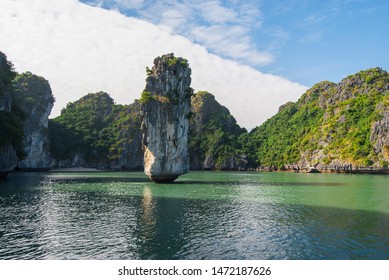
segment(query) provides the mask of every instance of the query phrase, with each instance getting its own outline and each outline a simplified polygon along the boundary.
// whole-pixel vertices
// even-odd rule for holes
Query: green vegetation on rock
[[[81,156],[87,166],[104,168],[124,164],[119,162],[125,155],[135,138],[140,146],[140,141],[135,134],[139,133],[140,125],[140,104],[137,102],[131,105],[116,105],[111,97],[106,92],[99,92],[93,94],[91,93],[83,97],[78,101],[68,104],[66,108],[62,110],[61,115],[51,120],[49,124],[49,129],[51,144],[51,154],[59,161],[69,160],[77,155]]]
[[[112,119],[112,108],[114,103],[107,93],[100,92],[95,94],[89,94],[80,99],[79,101],[67,104],[66,108],[62,110],[61,115],[50,122],[50,130],[56,128],[64,128],[68,131],[50,131],[50,135],[55,137],[51,139],[52,149],[52,153],[54,157],[65,158],[71,154],[80,153],[84,155],[86,160],[93,162],[108,158],[108,153],[110,141],[110,134],[107,130],[107,124],[111,123]],[[65,143],[60,143],[64,140],[55,136],[57,133],[66,136],[75,135],[68,138]],[[68,149],[60,149],[61,147]]]
[[[23,157],[23,144],[24,135],[22,125],[23,118],[19,110],[16,114],[15,110],[11,112],[0,111],[0,146],[7,144],[12,144],[17,153],[19,157]]]
[[[68,104],[59,117],[50,120],[49,129],[52,155],[59,161],[68,161],[68,165],[72,165],[69,161],[78,154],[82,156],[84,161],[83,166],[90,166],[104,168],[116,168],[141,169],[143,162],[143,152],[141,148],[141,101],[136,101],[130,105],[116,105],[107,93],[102,92],[88,95],[75,102]],[[207,92],[198,92],[192,99],[192,112],[187,116],[190,120],[189,148],[191,156],[191,163],[192,169],[203,169],[205,159],[211,159],[206,165],[207,169],[235,169],[228,164],[229,159],[235,166],[240,165],[243,169],[245,162],[240,159],[241,154],[238,137],[247,131],[238,126],[236,121],[227,109],[218,103],[213,95]]]
[[[192,87],[179,94],[167,87],[161,90],[159,79],[177,79],[190,70],[188,60],[170,54],[157,58],[157,65],[152,69],[146,68],[148,87],[142,93],[140,99],[129,105],[117,105],[106,92],[91,93],[74,102],[68,103],[59,116],[49,121],[48,129],[49,140],[44,147],[50,146],[52,156],[57,160],[58,165],[63,167],[80,166],[117,169],[142,169],[143,160],[141,124],[142,120],[141,109],[145,106],[152,106],[156,102],[163,103],[163,106],[173,106],[191,98],[191,112],[184,115],[189,119],[190,127],[188,140],[191,168],[198,169],[234,170],[238,169],[265,167],[270,170],[305,169],[313,167],[323,170],[347,171],[359,169],[367,170],[388,168],[389,162],[389,73],[379,68],[372,68],[347,77],[337,84],[325,81],[317,84],[303,94],[297,102],[288,102],[280,107],[278,113],[250,132],[240,127],[227,108],[218,103],[213,95],[203,90],[195,94]],[[16,150],[21,161],[25,148],[23,141],[29,141],[30,128],[38,124],[47,136],[47,117],[54,101],[48,81],[29,72],[17,74],[4,54],[0,52],[0,148],[4,148],[4,159],[12,159],[2,164],[4,172],[9,172],[15,166]]]
[[[172,56],[174,57],[168,57],[167,60],[168,65],[171,66],[178,64],[180,64],[184,66],[188,66],[188,62],[187,59],[181,58],[182,57],[178,57]]]
[[[9,90],[13,79],[15,78],[16,74],[13,64],[9,61],[8,61],[6,56],[4,53],[0,52],[0,97],[4,95],[6,93],[5,92]]]
[[[23,114],[18,106],[16,102],[12,102],[12,81],[17,74],[14,70],[13,64],[9,61],[7,59],[6,55],[0,52],[0,147],[4,145],[11,144],[16,151],[19,157],[23,157],[23,152],[22,145],[24,136],[22,124],[24,118]]]
[[[141,95],[141,99],[140,97],[139,101],[141,104],[145,104],[155,99],[154,98],[152,95],[152,93],[144,90]]]
[[[350,164],[354,166],[378,168],[388,166],[389,158],[388,122],[389,96],[389,80],[387,72],[376,68],[360,72],[344,79],[341,83],[321,82],[310,89],[295,103],[289,102],[279,108],[279,112],[260,126],[248,133],[238,125],[228,109],[219,104],[213,95],[207,92],[190,93],[192,110],[186,117],[190,119],[189,148],[191,169],[220,169],[227,170],[253,168],[264,166],[274,170],[287,169],[303,169],[310,166],[332,170],[348,168]],[[171,102],[164,96],[155,98],[145,91],[140,100],[132,105],[123,106],[114,104],[112,99],[105,93],[90,94],[76,102],[69,104],[59,117],[51,121],[51,125],[57,133],[51,136],[55,149],[53,153],[58,159],[69,158],[69,152],[74,153],[78,152],[84,155],[86,162],[113,161],[121,159],[128,150],[128,142],[137,155],[137,167],[142,165],[140,146],[141,133],[140,129],[141,117],[140,112],[145,100],[154,100],[165,103]]]
[[[235,119],[230,113],[228,109],[218,103],[213,95],[206,91],[202,91],[196,93],[192,99],[192,115],[190,119],[189,150],[191,161],[191,168],[196,169],[236,169],[228,165],[229,158],[237,164],[238,159],[241,155],[238,139],[241,134],[247,132],[237,124]]]
[[[257,165],[271,167],[275,169],[284,168],[289,165],[296,165],[302,167],[307,165],[316,166],[343,169],[342,165],[369,166],[381,167],[387,165],[388,158],[382,153],[377,152],[377,145],[372,127],[382,120],[388,109],[387,103],[389,91],[389,76],[387,72],[379,68],[373,68],[347,77],[338,84],[323,82],[316,85],[309,90],[295,103],[290,102],[282,106],[277,114],[252,131],[243,141],[243,149]],[[388,128],[377,128],[377,133]]]

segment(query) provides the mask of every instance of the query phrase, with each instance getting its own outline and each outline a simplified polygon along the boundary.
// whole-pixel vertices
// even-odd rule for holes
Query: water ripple
[[[383,202],[380,182],[375,194],[370,188],[350,188],[347,182],[329,182],[322,181],[328,177],[318,177],[320,182],[312,183],[312,176],[304,183],[301,176],[275,177],[252,175],[246,177],[239,173],[238,180],[233,181],[232,173],[213,173],[207,180],[187,179],[180,184],[157,186],[140,178],[122,178],[118,175],[89,175],[97,178],[52,175],[36,178],[29,174],[27,183],[20,179],[20,186],[11,185],[3,187],[0,192],[0,259],[386,259],[389,255],[389,217],[385,212],[348,209],[333,206],[335,194],[346,194],[350,197],[356,197],[359,193],[368,198],[369,203]],[[363,208],[359,199],[353,199],[352,204]],[[350,203],[341,196],[339,202]],[[330,188],[336,193],[327,193]]]

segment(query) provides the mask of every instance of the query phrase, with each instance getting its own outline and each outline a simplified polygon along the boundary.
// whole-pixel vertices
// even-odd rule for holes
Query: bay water
[[[294,173],[220,172],[192,172],[178,178],[174,184],[156,184],[148,180],[142,172],[48,172],[44,173],[11,173],[6,181],[0,183],[0,259],[195,259],[389,259],[389,176],[379,175],[302,174]]]

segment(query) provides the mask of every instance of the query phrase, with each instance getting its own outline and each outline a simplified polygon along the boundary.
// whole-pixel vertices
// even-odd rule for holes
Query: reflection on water
[[[156,221],[155,208],[155,204],[153,200],[151,188],[147,186],[145,187],[144,187],[142,203],[142,210],[140,223],[139,228],[141,228],[140,239],[143,241],[151,240],[154,237]]]
[[[202,172],[185,175],[176,185],[157,185],[144,179],[144,175],[139,173],[107,173],[77,174],[28,173],[12,174],[8,180],[0,184],[0,259],[389,259],[389,176],[350,176],[271,173],[220,173]]]

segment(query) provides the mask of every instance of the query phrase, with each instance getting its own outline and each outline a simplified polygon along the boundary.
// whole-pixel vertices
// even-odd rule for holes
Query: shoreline
[[[289,173],[312,174],[351,174],[374,175],[389,175],[389,169],[369,169],[341,170],[319,169],[304,170],[282,169],[260,168],[252,169],[228,170],[190,170],[190,172],[206,171],[215,172],[260,172],[269,173],[273,172],[282,173]],[[41,170],[35,169],[27,169],[8,172],[9,173],[13,173],[40,172],[47,172],[52,173],[59,172],[63,173],[70,172],[90,172],[94,173],[99,172],[142,172],[143,170],[136,169],[132,170],[106,169],[102,169],[83,167],[69,167],[71,168],[66,168],[40,169]],[[8,174],[5,176],[0,176],[0,181],[6,178]]]
[[[48,172],[103,172],[107,170],[102,170],[95,168],[76,167],[75,167],[70,167],[72,168],[57,168],[49,169]]]

